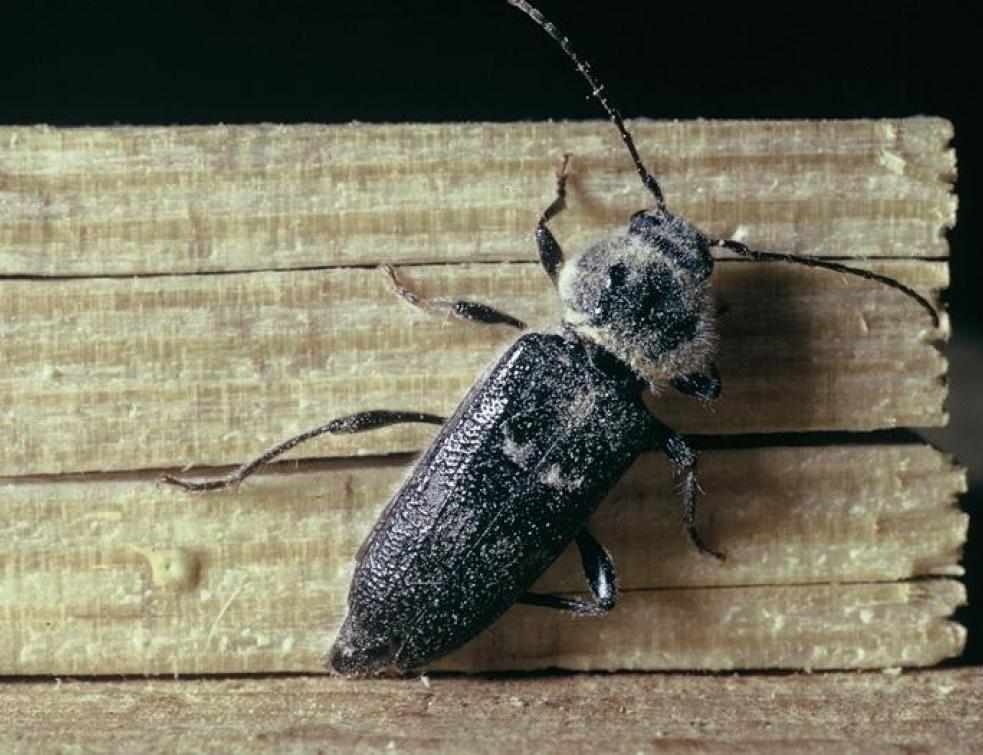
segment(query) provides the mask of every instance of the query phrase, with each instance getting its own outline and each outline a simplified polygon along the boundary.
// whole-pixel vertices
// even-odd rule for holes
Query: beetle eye
[[[622,263],[617,263],[609,269],[606,287],[609,289],[620,287],[626,280],[628,271],[626,266]]]

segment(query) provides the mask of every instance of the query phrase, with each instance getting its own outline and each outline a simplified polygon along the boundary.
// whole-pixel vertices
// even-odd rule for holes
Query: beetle
[[[723,386],[714,362],[716,330],[712,287],[713,248],[727,249],[751,260],[795,263],[856,275],[896,288],[926,307],[937,327],[939,317],[930,301],[894,279],[818,258],[752,250],[736,240],[714,239],[669,210],[657,179],[645,168],[630,133],[591,70],[551,22],[524,0],[508,0],[547,32],[573,62],[620,135],[640,179],[654,199],[653,207],[632,214],[625,233],[595,244],[568,259],[547,225],[564,208],[570,155],[565,155],[557,171],[555,197],[534,228],[539,258],[561,301],[564,321],[556,333],[524,333],[488,367],[450,418],[419,412],[375,410],[342,417],[283,442],[222,478],[194,481],[166,475],[161,479],[189,490],[211,490],[236,485],[266,463],[308,439],[325,434],[359,432],[409,421],[439,425],[442,429],[389,502],[358,553],[343,627],[324,660],[330,672],[355,677],[416,672],[473,639],[516,602],[589,615],[605,614],[615,606],[618,582],[612,558],[586,527],[594,510],[640,453],[662,450],[683,475],[683,531],[699,551],[722,560],[701,538],[695,526],[698,487],[696,456],[683,437],[653,416],[642,402],[643,390],[670,386],[688,397],[713,401]],[[577,545],[591,598],[586,600],[529,592],[529,588],[573,541]],[[426,299],[403,285],[392,267],[383,266],[398,295],[415,306],[485,324],[503,324],[524,330],[523,322],[487,305],[461,300]]]

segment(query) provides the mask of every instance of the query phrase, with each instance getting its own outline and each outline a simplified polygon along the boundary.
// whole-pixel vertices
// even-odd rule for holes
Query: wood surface
[[[3,281],[5,320],[2,344],[6,398],[0,475],[117,470],[240,462],[278,441],[336,417],[369,408],[407,409],[449,415],[488,362],[516,336],[508,326],[482,327],[416,310],[395,295],[381,270],[343,269],[229,275]],[[685,432],[724,433],[939,425],[945,422],[945,363],[927,313],[898,292],[822,271],[733,262],[720,264],[718,292],[729,309],[722,318],[720,368],[726,390],[712,406],[667,393],[653,405],[661,419]],[[469,297],[497,304],[536,325],[552,328],[558,320],[553,290],[538,264],[416,267],[404,277],[428,295]],[[379,454],[420,449],[432,434],[431,427],[404,426],[383,431],[323,439],[293,452],[304,457]],[[896,261],[868,265],[935,292],[947,282],[944,262]]]
[[[23,275],[134,275],[398,263],[530,260],[536,255],[530,231],[554,191],[553,171],[564,152],[573,154],[569,211],[555,221],[561,242],[573,250],[624,226],[630,213],[650,204],[614,129],[605,121],[524,123],[289,125],[109,128],[5,127],[1,129],[0,270]],[[740,239],[762,248],[829,256],[946,257],[948,244],[939,230],[954,223],[956,202],[950,190],[955,170],[951,123],[937,117],[898,120],[629,122],[644,160],[655,168],[671,207],[710,234]]]
[[[351,682],[324,677],[283,677],[168,680],[33,681],[5,685],[0,696],[0,749],[11,754],[58,750],[72,752],[249,752],[638,753],[642,752],[777,753],[978,753],[983,716],[983,670],[952,670],[897,673],[730,676],[640,674],[471,678],[432,676],[426,685],[419,680]]]
[[[486,635],[442,666],[466,670],[551,667],[608,669],[855,668],[931,664],[960,652],[966,633],[947,617],[966,599],[961,584],[942,578],[960,576],[958,561],[968,521],[955,502],[965,476],[948,458],[925,445],[723,449],[702,453],[704,499],[700,519],[705,536],[729,555],[723,565],[694,551],[681,534],[679,493],[664,457],[648,454],[618,485],[596,518],[594,532],[613,553],[622,578],[622,596],[614,613],[592,621],[534,607],[516,606]],[[206,673],[316,670],[342,619],[354,554],[405,472],[404,459],[304,464],[251,478],[236,491],[194,495],[158,484],[147,474],[19,479],[0,487],[8,516],[0,540],[0,558],[5,563],[0,620],[0,674]],[[583,591],[579,560],[569,552],[539,583],[543,591]]]
[[[505,327],[480,328],[415,311],[392,294],[384,275],[370,267],[384,260],[414,267],[403,274],[426,295],[476,298],[516,313],[535,327],[555,328],[558,318],[553,290],[536,262],[531,230],[553,191],[552,173],[560,153],[574,153],[568,209],[552,225],[569,251],[623,228],[629,214],[649,203],[609,123],[285,127],[281,126],[83,129],[1,128],[0,269],[2,288],[0,430],[6,440],[0,474],[60,473],[239,462],[259,449],[337,415],[374,407],[448,412],[514,332]],[[944,231],[954,220],[952,126],[939,118],[890,121],[633,123],[646,155],[657,163],[672,207],[712,234],[736,237],[760,248],[849,258],[862,255],[891,259],[862,265],[899,278],[933,299],[948,283]],[[945,363],[935,344],[949,334],[946,318],[936,331],[925,312],[897,291],[829,272],[735,261],[718,265],[724,398],[711,409],[673,395],[655,402],[658,414],[685,432],[722,433],[944,425]],[[426,430],[401,428],[314,444],[304,450],[311,457],[390,453],[421,448]]]
[[[401,428],[319,441],[296,451],[310,461],[259,476],[234,494],[194,497],[153,484],[159,472],[196,463],[206,472],[243,461],[271,443],[342,414],[372,407],[448,413],[514,332],[432,317],[396,298],[376,264],[392,261],[422,294],[480,299],[548,329],[558,323],[554,293],[536,261],[531,230],[554,190],[552,174],[561,153],[574,153],[568,209],[552,226],[569,251],[623,229],[629,214],[649,204],[609,123],[571,124],[366,125],[70,129],[0,127],[0,467],[5,513],[0,519],[0,674],[218,673],[314,670],[341,617],[354,551],[403,472],[408,453],[424,447],[434,428]],[[446,662],[446,668],[859,668],[932,664],[960,652],[965,632],[948,617],[966,596],[955,578],[967,522],[954,503],[965,482],[950,460],[926,446],[869,440],[858,445],[777,447],[765,435],[749,445],[704,452],[704,530],[730,557],[721,567],[685,549],[678,528],[678,494],[661,458],[647,456],[615,492],[596,526],[623,569],[625,594],[615,614],[595,623],[519,606],[490,634]],[[711,234],[738,238],[757,248],[830,256],[901,279],[934,300],[947,284],[945,229],[954,221],[952,126],[939,118],[885,121],[632,123],[646,160],[655,163],[672,207]],[[721,314],[722,399],[711,407],[667,393],[651,399],[656,414],[685,432],[714,435],[941,425],[946,419],[945,361],[937,347],[950,331],[897,291],[829,272],[724,259],[714,272]],[[544,590],[581,589],[568,558],[544,579]]]

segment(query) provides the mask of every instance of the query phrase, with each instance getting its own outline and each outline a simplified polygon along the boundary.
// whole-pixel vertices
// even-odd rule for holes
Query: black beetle
[[[600,502],[642,451],[661,450],[685,473],[683,516],[686,534],[699,550],[723,558],[703,543],[694,526],[698,491],[695,455],[681,436],[652,416],[641,401],[644,389],[669,385],[686,395],[710,401],[720,394],[721,382],[713,361],[715,342],[711,247],[722,247],[754,260],[793,262],[861,276],[899,289],[929,310],[937,326],[938,316],[927,299],[891,278],[816,258],[754,251],[735,241],[713,239],[669,211],[657,180],[644,168],[631,136],[591,72],[549,21],[523,0],[508,0],[545,29],[571,58],[619,132],[642,181],[654,197],[655,207],[632,214],[626,234],[598,243],[568,261],[546,224],[564,208],[568,155],[557,172],[557,196],[540,218],[535,234],[543,267],[557,288],[564,310],[563,328],[557,334],[525,333],[486,370],[449,420],[427,413],[371,411],[341,418],[284,442],[223,478],[194,482],[165,475],[164,480],[191,490],[217,489],[238,483],[268,461],[304,441],[323,434],[357,432],[403,422],[443,424],[442,430],[391,500],[358,554],[345,621],[324,662],[331,671],[350,677],[416,671],[470,641],[516,602],[588,614],[604,614],[616,604],[617,578],[611,558],[585,526]],[[592,597],[590,601],[527,592],[572,540],[577,544]],[[399,294],[414,305],[480,322],[525,327],[520,321],[485,305],[464,301],[426,300],[401,285],[391,267],[384,267]]]

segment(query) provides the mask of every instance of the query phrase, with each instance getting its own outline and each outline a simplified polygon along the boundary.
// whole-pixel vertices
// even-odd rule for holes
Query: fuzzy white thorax
[[[677,263],[673,258],[632,234],[599,243],[565,261],[558,277],[558,291],[563,307],[564,323],[579,336],[608,350],[628,365],[654,388],[661,387],[674,378],[706,370],[711,363],[716,350],[715,308],[709,278],[701,279]],[[693,328],[687,328],[686,337],[667,345],[666,330],[661,331],[657,322],[638,326],[649,314],[644,295],[620,304],[607,320],[599,320],[596,312],[584,307],[602,287],[610,288],[610,270],[619,265],[627,279],[644,292],[646,274],[657,270],[662,283],[668,283],[668,297],[659,301]],[[679,320],[666,322],[666,328],[678,328]]]

